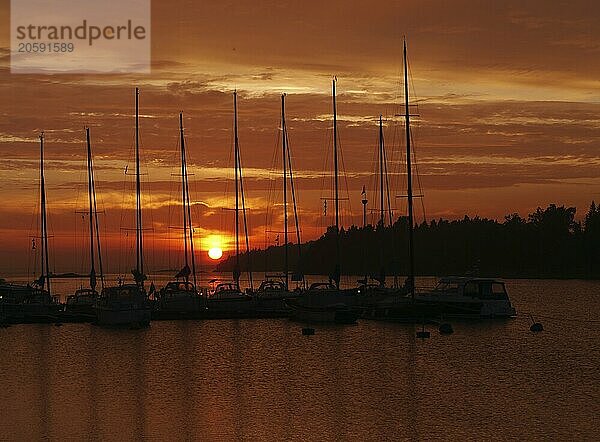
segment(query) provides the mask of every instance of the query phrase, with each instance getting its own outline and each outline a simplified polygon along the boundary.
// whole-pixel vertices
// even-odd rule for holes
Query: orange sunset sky
[[[110,271],[129,269],[135,261],[123,227],[131,227],[131,180],[123,174],[126,165],[133,169],[134,86],[140,87],[141,141],[144,170],[143,184],[148,262],[151,270],[178,267],[177,230],[168,228],[180,224],[177,187],[178,111],[184,112],[195,226],[202,258],[211,245],[229,249],[234,215],[221,208],[233,206],[232,135],[232,90],[239,91],[239,130],[252,248],[275,243],[275,233],[265,233],[267,207],[281,200],[280,183],[272,170],[278,139],[281,93],[285,91],[290,141],[296,178],[303,239],[315,239],[331,221],[332,203],[324,219],[320,197],[331,195],[329,177],[323,175],[331,166],[331,77],[337,75],[339,128],[346,178],[343,182],[343,225],[361,223],[360,192],[366,184],[370,203],[375,203],[376,118],[383,113],[394,195],[402,193],[403,120],[393,116],[402,110],[401,53],[403,35],[407,38],[412,79],[411,92],[420,112],[413,129],[426,219],[480,215],[499,219],[515,211],[523,215],[551,203],[577,206],[579,218],[593,199],[600,200],[600,4],[592,1],[376,1],[152,1],[152,73],[148,75],[10,75],[9,1],[0,1],[0,247],[0,275],[22,274],[31,269],[30,246],[37,224],[39,131],[46,131],[46,178],[54,271],[86,271],[86,222],[79,213],[86,205],[84,125],[90,125],[107,263]],[[281,217],[276,212],[270,229],[281,230]],[[395,204],[399,216],[405,209],[400,199]],[[416,220],[424,219],[419,202]]]

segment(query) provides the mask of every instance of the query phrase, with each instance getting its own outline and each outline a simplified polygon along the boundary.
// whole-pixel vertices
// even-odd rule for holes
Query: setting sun
[[[213,247],[208,250],[208,255],[211,259],[216,260],[220,259],[222,257],[223,253],[221,248],[217,247]]]

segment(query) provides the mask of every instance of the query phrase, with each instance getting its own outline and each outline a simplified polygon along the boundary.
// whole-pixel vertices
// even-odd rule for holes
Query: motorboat
[[[418,312],[430,317],[436,316],[470,318],[504,318],[516,316],[516,310],[511,303],[504,282],[498,279],[490,278],[464,277],[446,277],[440,279],[436,287],[431,291],[415,293],[415,304]]]
[[[415,292],[413,297],[408,294],[399,293],[382,299],[375,304],[366,309],[364,318],[371,319],[404,322],[411,322],[424,320],[437,321],[447,318],[474,319],[508,318],[516,316],[516,309],[512,306],[504,283],[500,280],[492,278],[462,277],[445,277],[440,279],[438,283],[433,290]]]

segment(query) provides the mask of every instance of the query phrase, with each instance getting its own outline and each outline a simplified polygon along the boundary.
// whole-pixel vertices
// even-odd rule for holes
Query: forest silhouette
[[[415,225],[415,273],[422,276],[467,275],[513,278],[575,278],[600,279],[600,208],[593,201],[583,221],[576,221],[576,208],[551,204],[546,209],[539,208],[525,218],[516,213],[505,216],[503,221],[467,216],[459,220],[438,219]],[[353,226],[340,230],[341,270],[344,275],[367,275],[372,277],[406,275],[408,267],[407,217],[399,217],[392,226],[370,225],[363,227]],[[318,239],[302,244],[298,253],[298,245],[289,243],[290,271],[306,274],[327,274],[333,269],[335,257],[335,227],[329,227],[326,233]],[[283,270],[284,246],[270,246],[265,250],[254,249],[241,258],[242,271],[246,271],[249,262],[253,271],[277,272]],[[218,265],[217,271],[232,271],[234,261],[232,256]]]

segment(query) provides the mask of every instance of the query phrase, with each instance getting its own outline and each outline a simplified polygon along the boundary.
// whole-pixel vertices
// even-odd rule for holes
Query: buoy
[[[535,332],[539,332],[543,331],[543,325],[540,323],[535,321],[534,317],[530,313],[530,319],[532,323],[532,324],[530,327],[530,331]]]
[[[315,329],[313,328],[303,328],[302,331],[302,335],[307,336],[316,334],[315,333]]]
[[[449,323],[443,323],[439,326],[439,330],[440,334],[452,334],[454,330],[453,329],[452,325]]]
[[[544,330],[542,323],[536,322],[530,326],[530,331],[535,332],[540,332]]]

